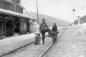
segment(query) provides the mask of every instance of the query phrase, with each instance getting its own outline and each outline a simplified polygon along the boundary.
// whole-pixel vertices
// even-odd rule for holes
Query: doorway
[[[14,22],[11,20],[10,20],[6,22],[6,36],[12,36],[13,34],[14,26]]]

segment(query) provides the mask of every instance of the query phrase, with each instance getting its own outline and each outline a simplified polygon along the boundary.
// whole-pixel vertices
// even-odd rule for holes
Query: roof
[[[2,0],[6,2],[12,3],[12,1],[10,0]]]
[[[29,18],[34,19],[30,16],[29,16],[19,13],[8,10],[2,9],[0,7],[0,13],[6,14],[14,16],[24,17],[25,18]]]
[[[16,1],[18,0],[3,0],[3,1],[15,4],[16,3],[17,5],[20,1],[21,0]]]

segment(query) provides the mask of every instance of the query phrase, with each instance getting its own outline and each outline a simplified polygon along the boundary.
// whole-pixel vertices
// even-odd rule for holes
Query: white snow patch
[[[76,25],[75,26],[69,27],[68,28],[64,33],[57,43],[56,45],[55,43],[55,47],[51,47],[53,48],[49,51],[48,55],[49,53],[49,57],[55,57],[53,56],[58,57],[86,57],[85,55],[86,53],[86,34],[85,36],[86,32],[86,23],[82,24]],[[60,48],[59,49],[59,47],[60,47]]]
[[[39,26],[36,22],[32,22],[30,26],[30,30],[32,34],[33,33],[39,32]]]
[[[16,36],[11,37],[1,40],[0,41],[0,56],[11,51],[16,49],[20,47],[25,45],[34,41],[35,34],[28,34],[24,35]]]
[[[84,57],[84,55],[80,55],[79,57]]]

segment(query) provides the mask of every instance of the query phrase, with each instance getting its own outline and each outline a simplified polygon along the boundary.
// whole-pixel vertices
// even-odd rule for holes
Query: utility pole
[[[80,24],[80,16],[78,16],[78,24]]]
[[[73,24],[74,26],[74,22],[75,12],[77,10],[73,9]]]
[[[36,0],[36,6],[37,14],[37,18],[36,18],[39,25],[39,19],[38,8],[38,0]]]

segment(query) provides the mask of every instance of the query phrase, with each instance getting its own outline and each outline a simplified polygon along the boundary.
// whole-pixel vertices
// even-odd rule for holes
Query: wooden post
[[[36,0],[36,6],[37,14],[37,18],[36,18],[39,25],[39,19],[38,8],[38,0]]]
[[[73,26],[74,24],[75,12],[77,10],[73,9]]]

